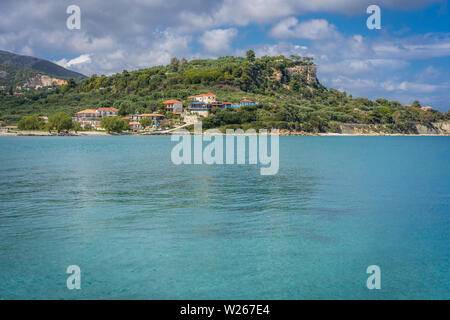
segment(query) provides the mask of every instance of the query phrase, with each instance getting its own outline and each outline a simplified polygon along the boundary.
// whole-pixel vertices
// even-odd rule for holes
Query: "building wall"
[[[102,111],[100,112],[102,117],[105,116],[117,116],[118,114],[118,112],[114,111]]]
[[[195,95],[194,100],[198,102],[203,102],[208,104],[216,102],[216,96],[196,96]]]

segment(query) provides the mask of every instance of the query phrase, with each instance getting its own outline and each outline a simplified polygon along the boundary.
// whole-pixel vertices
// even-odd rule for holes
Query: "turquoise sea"
[[[173,165],[169,155],[175,144],[169,137],[139,136],[116,136],[112,137],[0,137],[0,299],[450,299],[450,293],[450,137],[280,137],[280,169],[276,176],[262,176],[256,165]],[[66,267],[77,264],[81,269],[81,290],[67,290]],[[377,264],[381,269],[381,290],[368,290],[366,268]]]

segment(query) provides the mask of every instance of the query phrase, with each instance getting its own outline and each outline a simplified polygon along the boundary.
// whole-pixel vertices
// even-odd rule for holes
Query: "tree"
[[[102,127],[109,132],[114,132],[119,133],[127,129],[128,126],[126,121],[123,119],[119,117],[103,117],[101,121],[101,127]]]
[[[18,128],[21,130],[38,130],[44,127],[44,121],[36,114],[34,114],[34,115],[22,117],[18,123]]]
[[[291,90],[296,92],[299,91],[300,87],[300,83],[296,80],[292,79],[290,82],[290,88]]]
[[[68,81],[68,87],[70,88],[74,88],[76,87],[76,83],[74,79],[73,78],[69,78]]]
[[[250,62],[254,62],[255,60],[255,52],[252,50],[248,50],[246,53],[247,60]]]
[[[73,129],[76,133],[82,129],[81,124],[78,122],[74,122],[73,125]]]
[[[420,102],[417,100],[415,100],[412,105],[412,107],[420,108],[421,106]]]
[[[72,119],[67,113],[63,112],[59,112],[49,117],[49,119],[47,125],[49,131],[54,130],[55,130],[59,133],[62,131],[68,131],[73,128],[73,124]]]
[[[173,72],[177,72],[178,70],[179,64],[179,60],[175,57],[171,59],[170,66],[170,71]]]
[[[178,71],[183,71],[188,63],[188,61],[184,58],[182,58],[179,63],[178,69],[180,70]]]
[[[140,123],[144,129],[147,127],[153,126],[152,125],[152,119],[147,117],[142,119],[141,118]]]

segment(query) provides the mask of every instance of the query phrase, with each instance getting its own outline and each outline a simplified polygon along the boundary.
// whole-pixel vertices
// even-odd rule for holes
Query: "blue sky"
[[[450,55],[450,22],[446,0],[386,0],[376,1],[354,0],[217,0],[131,0],[127,1],[111,0],[40,0],[3,0],[0,15],[0,49],[45,58],[73,70],[87,74],[107,74],[165,64],[174,56],[190,59],[211,58],[227,55],[244,55],[246,50],[253,49],[259,55],[291,55],[312,56],[317,64],[319,80],[326,86],[345,91],[349,94],[375,99],[381,97],[407,104],[418,98],[423,104],[446,112],[450,107],[450,81],[449,77]],[[66,7],[71,4],[79,5],[82,14],[80,30],[67,30],[66,25]],[[369,30],[366,25],[366,9],[371,3],[381,7],[381,30]]]

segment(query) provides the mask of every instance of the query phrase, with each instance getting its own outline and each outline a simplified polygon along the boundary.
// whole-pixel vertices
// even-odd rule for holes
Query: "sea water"
[[[450,225],[450,137],[280,137],[279,173],[272,176],[261,176],[258,167],[249,165],[173,165],[170,156],[174,143],[167,137],[143,136],[105,136],[101,137],[0,137],[0,299],[450,299],[449,259],[450,253],[449,229]],[[381,268],[381,290],[368,290],[366,268],[375,264]],[[66,268],[71,265],[79,266],[81,271],[81,290],[68,290]]]

